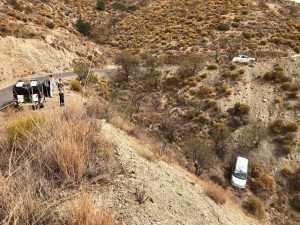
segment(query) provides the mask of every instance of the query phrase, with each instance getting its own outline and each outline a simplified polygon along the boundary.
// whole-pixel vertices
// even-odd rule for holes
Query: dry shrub
[[[206,195],[216,202],[216,203],[220,204],[224,204],[226,202],[227,198],[227,193],[220,187],[212,183],[208,183],[205,187],[205,191]]]
[[[72,213],[72,219],[71,224],[74,225],[114,225],[115,223],[114,216],[110,213],[96,208],[91,198],[86,194],[84,195],[83,195],[81,199],[77,200],[77,202],[75,202],[75,207],[73,212]]]
[[[284,82],[286,81],[286,77],[285,77],[283,68],[278,65],[275,65],[273,68],[273,70],[264,74],[263,78],[266,80],[275,82],[276,83],[280,82]]]
[[[57,220],[66,220],[55,215],[57,206],[63,202],[60,193],[68,187],[72,187],[83,182],[92,183],[109,182],[115,172],[119,171],[119,167],[112,157],[113,146],[105,140],[99,135],[95,121],[91,121],[81,108],[66,108],[62,111],[58,112],[51,112],[47,114],[35,113],[30,112],[32,115],[21,116],[8,124],[3,134],[6,136],[6,140],[1,140],[0,149],[0,183],[1,187],[0,192],[0,203],[1,207],[0,220],[5,224],[65,224]]]
[[[112,113],[111,106],[111,105],[106,102],[102,102],[98,99],[89,99],[85,107],[87,115],[90,117],[98,119],[108,119],[110,114]]]
[[[250,174],[254,179],[251,184],[251,187],[252,191],[258,194],[265,193],[271,193],[275,187],[276,183],[275,179],[271,176],[266,173],[263,167],[257,164],[250,164],[249,167],[249,172]]]
[[[285,166],[282,171],[282,174],[286,177],[290,177],[293,173],[294,172],[292,168],[289,166]]]
[[[216,64],[209,64],[207,67],[208,70],[214,70],[218,69],[218,65]]]
[[[71,90],[78,92],[82,92],[82,86],[80,82],[80,81],[74,79],[70,81],[69,82],[69,83]]]
[[[28,133],[33,133],[36,128],[46,122],[46,117],[40,114],[36,114],[32,115],[26,115],[28,116],[18,118],[10,122],[6,127],[6,136],[10,145],[15,147],[17,148],[22,147],[22,142],[26,140],[27,138]]]
[[[165,79],[165,84],[168,86],[178,85],[178,83],[179,81],[177,76],[173,75],[168,75]]]
[[[117,116],[110,119],[110,123],[111,123],[118,128],[122,130],[131,135],[133,135],[135,132],[135,125],[132,123],[126,120],[119,116]]]
[[[200,87],[197,93],[198,96],[201,97],[207,97],[211,95],[214,91],[214,88],[209,86],[204,86]]]
[[[5,114],[8,118],[9,117],[15,114],[16,112],[16,110],[14,106],[11,106],[7,107],[7,108],[5,112]]]
[[[261,189],[267,191],[272,191],[274,188],[276,184],[274,177],[271,176],[266,174],[264,174],[262,175],[254,181],[256,188]]]
[[[23,164],[12,168],[11,173],[4,175],[0,175],[0,183],[1,187],[0,192],[0,203],[1,207],[0,218],[1,224],[22,224],[26,225],[37,224],[45,224],[47,220],[50,224],[53,222],[52,213],[51,201],[53,201],[52,193],[53,189],[51,187],[50,183],[45,180],[41,177],[36,175],[35,171],[27,165]],[[44,198],[48,200],[48,202],[44,202]]]
[[[273,133],[278,134],[282,133],[282,132],[284,128],[285,124],[283,120],[275,120],[271,125],[271,127],[270,128]]]
[[[247,201],[245,206],[249,211],[251,213],[261,219],[265,217],[265,207],[263,203],[260,199],[261,198],[255,197],[250,197],[248,201]]]

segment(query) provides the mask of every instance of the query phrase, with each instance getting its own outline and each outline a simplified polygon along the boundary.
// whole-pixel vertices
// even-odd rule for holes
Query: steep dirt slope
[[[205,225],[210,224],[214,225],[221,224],[239,225],[244,224],[255,224],[255,222],[246,217],[236,208],[234,208],[228,203],[222,206],[217,204],[212,200],[206,196],[201,185],[186,172],[174,166],[168,164],[163,161],[149,161],[139,155],[151,154],[147,151],[147,146],[141,146],[131,137],[103,121],[101,122],[102,132],[105,137],[116,144],[116,153],[125,171],[125,175],[119,177],[112,188],[102,193],[98,201],[100,205],[105,205],[113,210],[116,214],[117,219],[124,224],[146,224],[160,224]],[[145,197],[148,198],[145,203],[138,204],[135,198],[136,191],[145,192]]]
[[[35,0],[27,1],[20,0],[16,1],[11,1],[0,1],[0,42],[1,46],[0,57],[0,82],[8,82],[15,77],[29,76],[30,74],[35,73],[69,70],[73,59],[84,58],[89,57],[94,67],[99,67],[106,59],[104,48],[92,42],[76,31],[74,24],[77,19],[81,17],[80,9],[94,17],[97,16],[91,12],[97,12],[95,8],[95,1],[84,1],[76,3],[77,1],[69,5],[67,1],[39,1]],[[87,6],[82,7],[86,2]],[[89,10],[85,7],[89,6]]]

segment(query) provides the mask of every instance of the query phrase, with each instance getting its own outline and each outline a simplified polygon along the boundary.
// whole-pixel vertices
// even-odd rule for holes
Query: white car
[[[245,55],[240,55],[238,56],[233,58],[232,62],[247,63],[249,63],[256,60],[255,58],[252,58]]]
[[[236,160],[232,170],[231,181],[232,185],[239,188],[245,188],[248,174],[248,159],[238,156]]]

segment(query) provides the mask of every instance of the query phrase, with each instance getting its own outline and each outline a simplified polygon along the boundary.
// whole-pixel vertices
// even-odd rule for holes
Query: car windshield
[[[233,175],[238,178],[244,180],[248,179],[247,178],[247,174],[240,171],[234,171]]]

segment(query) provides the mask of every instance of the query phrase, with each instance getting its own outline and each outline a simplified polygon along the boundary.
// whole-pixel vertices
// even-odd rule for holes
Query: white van
[[[44,107],[44,90],[43,85],[40,81],[36,80],[19,80],[13,87],[13,93],[14,103],[16,106],[23,105],[31,105],[35,107],[42,108]]]
[[[248,174],[248,159],[238,156],[233,167],[232,171],[231,182],[233,186],[240,188],[245,188]]]

